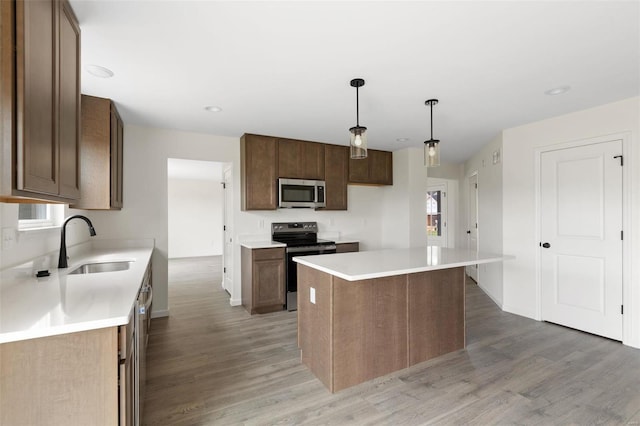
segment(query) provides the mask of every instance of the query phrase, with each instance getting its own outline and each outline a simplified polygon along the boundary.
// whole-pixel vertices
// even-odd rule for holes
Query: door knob
[[[542,247],[545,248],[549,248],[551,247],[550,243],[546,242],[542,244]]]

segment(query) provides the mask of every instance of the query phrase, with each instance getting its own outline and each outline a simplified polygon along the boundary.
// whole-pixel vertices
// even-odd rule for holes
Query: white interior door
[[[467,238],[467,249],[477,251],[478,249],[478,177],[476,172],[467,178],[468,196],[468,203]],[[478,282],[478,269],[477,265],[471,265],[466,267],[466,272],[474,281]]]
[[[447,214],[448,210],[447,201],[447,183],[430,185],[427,187],[426,205],[427,214],[426,218],[427,246],[434,246],[447,247]]]
[[[229,167],[224,169],[224,179],[223,183],[224,187],[224,193],[223,236],[224,240],[223,249],[223,277],[222,286],[231,296],[233,279],[232,273],[233,269],[233,231],[233,199],[232,176],[232,169]]]
[[[541,153],[540,200],[541,216],[541,319],[618,340],[622,340],[622,161],[622,140],[607,142]]]

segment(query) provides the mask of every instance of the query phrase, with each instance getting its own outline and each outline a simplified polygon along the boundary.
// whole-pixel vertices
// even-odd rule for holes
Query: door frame
[[[542,155],[545,152],[596,144],[614,140],[622,140],[622,157],[627,160],[622,168],[622,225],[627,237],[623,239],[622,256],[622,302],[624,306],[623,325],[622,335],[624,344],[632,339],[633,321],[632,313],[634,309],[632,296],[633,290],[631,279],[631,194],[631,142],[632,138],[631,132],[624,132],[552,144],[539,147],[534,150],[535,216],[535,234],[536,242],[541,241],[541,177]],[[541,269],[542,265],[541,256],[541,251],[537,248],[535,258],[536,305],[535,320],[542,321],[542,296]]]
[[[469,230],[470,206],[469,200],[471,195],[469,192],[469,183],[471,178],[475,176],[476,183],[475,196],[475,204],[476,234],[476,250],[480,249],[479,238],[480,225],[479,216],[479,169],[472,170],[465,178],[464,183],[466,190],[465,192],[466,196],[466,214],[465,227],[467,231]],[[480,269],[476,263],[475,268],[475,280],[478,285],[480,281]],[[465,244],[467,249],[469,248],[469,235],[464,230],[466,238]],[[467,272],[467,267],[465,267],[465,273],[470,276]]]
[[[226,271],[230,260],[233,264],[234,258],[232,239],[234,225],[233,222],[233,167],[231,163],[223,165],[223,174],[222,178],[223,192],[222,212],[223,222],[223,248],[222,265],[223,269],[221,286],[229,295],[231,300],[233,296],[233,270]],[[227,238],[230,237],[231,249],[227,251]],[[230,281],[229,289],[225,284]]]
[[[438,179],[436,182],[434,178],[431,184],[427,184],[427,192],[440,190],[442,194],[440,202],[440,206],[441,218],[445,219],[441,225],[442,232],[440,237],[431,237],[437,239],[440,243],[440,247],[450,247],[449,240],[449,233],[448,229],[449,225],[448,210],[449,196],[448,181],[443,179],[443,180]],[[431,245],[429,242],[430,236],[427,233],[427,245]]]

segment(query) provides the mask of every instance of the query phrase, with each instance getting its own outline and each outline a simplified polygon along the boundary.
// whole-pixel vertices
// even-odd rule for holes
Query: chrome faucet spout
[[[61,230],[61,240],[60,251],[59,255],[58,268],[68,268],[66,245],[66,226],[69,221],[73,219],[80,219],[84,220],[87,224],[89,228],[90,236],[95,236],[96,232],[89,218],[82,215],[73,215],[66,219],[63,224]]]

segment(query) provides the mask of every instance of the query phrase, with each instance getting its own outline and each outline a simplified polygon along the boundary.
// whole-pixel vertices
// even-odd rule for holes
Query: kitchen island
[[[332,393],[465,347],[465,323],[464,300],[465,266],[502,261],[511,257],[465,250],[434,247],[427,247],[298,257],[293,259],[298,263],[298,340],[302,361]]]

